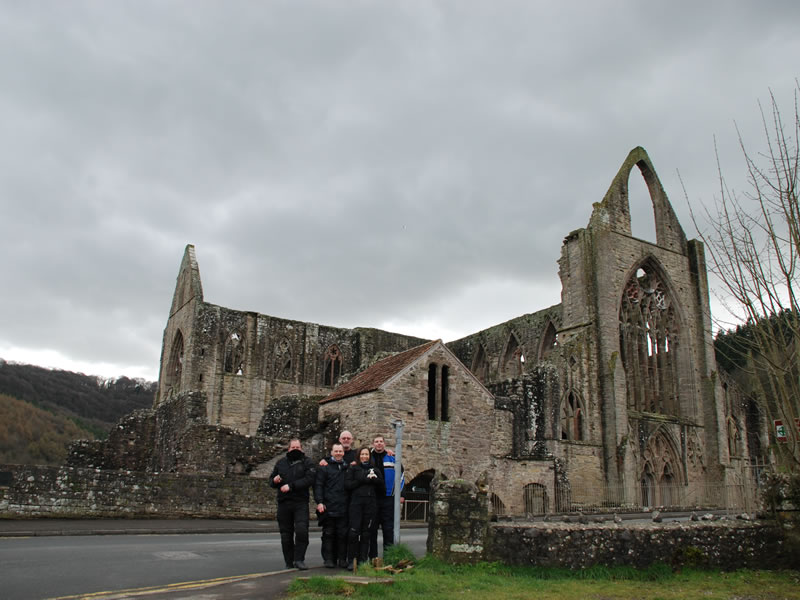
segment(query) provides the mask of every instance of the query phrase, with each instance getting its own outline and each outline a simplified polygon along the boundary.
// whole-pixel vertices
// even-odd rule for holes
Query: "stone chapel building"
[[[201,399],[194,418],[240,436],[256,436],[269,418],[271,404],[280,398],[301,397],[319,400],[319,419],[338,419],[338,426],[352,430],[363,444],[380,432],[393,444],[393,420],[404,421],[403,456],[407,481],[427,483],[434,476],[465,479],[489,488],[494,509],[515,514],[574,509],[593,504],[640,506],[692,506],[710,503],[721,490],[746,483],[754,476],[750,465],[762,460],[765,424],[747,416],[743,403],[723,385],[714,360],[705,258],[701,242],[687,239],[645,151],[638,147],[629,153],[602,201],[596,203],[588,225],[565,236],[558,265],[562,288],[561,303],[511,320],[446,344],[368,328],[344,329],[220,307],[205,301],[193,245],[186,247],[163,339],[159,384],[154,409],[166,409],[188,395]],[[628,189],[629,176],[643,176],[652,202],[656,231],[655,244],[632,237]]]

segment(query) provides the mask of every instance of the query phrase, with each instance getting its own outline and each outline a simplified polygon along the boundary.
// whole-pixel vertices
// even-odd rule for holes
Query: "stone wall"
[[[749,568],[796,568],[798,559],[786,548],[784,529],[772,522],[754,522],[734,520],[659,523],[649,522],[596,523],[510,522],[489,523],[486,491],[463,481],[442,481],[434,486],[429,525],[428,552],[449,563],[472,563],[480,561],[498,561],[509,565],[555,567],[578,569],[596,565],[645,567],[655,563],[728,569]]]
[[[109,471],[63,467],[0,465],[0,472],[8,474],[2,480],[9,485],[0,486],[0,518],[207,518],[274,519],[276,514],[276,493],[265,479],[257,479],[244,476],[225,476],[209,474],[180,474]]]

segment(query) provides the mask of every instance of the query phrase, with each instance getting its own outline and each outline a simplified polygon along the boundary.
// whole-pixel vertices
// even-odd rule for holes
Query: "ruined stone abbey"
[[[345,329],[225,308],[206,302],[193,246],[185,249],[163,338],[159,387],[153,410],[121,422],[107,442],[74,449],[70,460],[76,465],[147,472],[202,474],[263,478],[289,436],[303,435],[308,450],[318,458],[342,428],[353,431],[359,443],[368,443],[375,433],[385,433],[389,447],[394,443],[393,421],[403,420],[403,460],[409,489],[426,489],[432,477],[467,480],[488,491],[494,511],[507,514],[541,513],[599,505],[611,507],[696,506],[714,504],[716,494],[748,484],[764,454],[766,430],[717,373],[713,350],[706,269],[702,243],[686,238],[646,152],[638,147],[628,155],[602,201],[596,203],[588,225],[566,235],[558,262],[562,303],[521,316],[455,341],[426,340],[369,328]],[[627,184],[632,173],[643,177],[651,198],[656,228],[656,244],[632,237]]]

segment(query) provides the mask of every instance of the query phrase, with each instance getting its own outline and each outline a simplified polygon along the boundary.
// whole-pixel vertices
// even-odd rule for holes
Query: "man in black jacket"
[[[309,489],[315,482],[315,467],[311,460],[303,454],[300,439],[292,439],[289,444],[287,455],[277,462],[270,477],[270,485],[278,490],[277,497],[277,518],[286,568],[307,569],[304,561],[309,539]]]
[[[342,568],[347,568],[348,504],[348,495],[344,487],[345,473],[349,465],[343,459],[345,452],[342,444],[336,442],[332,447],[331,454],[324,466],[318,468],[314,490],[314,496],[317,504],[316,508],[322,530],[322,544],[321,551],[325,567],[333,568],[338,564]]]

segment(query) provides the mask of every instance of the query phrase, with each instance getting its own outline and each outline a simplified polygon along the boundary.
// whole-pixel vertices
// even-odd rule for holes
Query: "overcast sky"
[[[561,301],[556,261],[566,233],[587,225],[593,203],[601,200],[629,150],[640,144],[647,150],[689,237],[696,236],[677,174],[682,174],[691,202],[711,201],[716,187],[715,134],[726,174],[738,186],[743,172],[734,120],[753,149],[761,148],[758,101],[767,101],[770,87],[788,111],[800,65],[800,2],[408,1],[29,1],[0,1],[0,358],[102,375],[156,378],[162,338],[184,247],[194,243],[207,302],[232,308],[341,327],[369,326],[447,341]],[[652,211],[641,176],[631,177],[635,236],[653,239]]]

